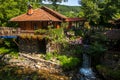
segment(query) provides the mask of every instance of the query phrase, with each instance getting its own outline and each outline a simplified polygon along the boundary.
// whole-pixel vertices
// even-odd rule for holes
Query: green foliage
[[[106,50],[106,48],[102,45],[97,42],[96,42],[91,45],[90,46],[90,47],[87,52],[89,54],[93,56],[99,56],[103,54]]]
[[[1,47],[0,50],[0,54],[10,54],[11,57],[13,57],[17,58],[18,56],[18,51],[15,49],[10,49],[3,47]]]
[[[59,42],[65,39],[64,38],[63,28],[58,28],[60,29],[50,29],[48,32],[48,38],[54,42]]]
[[[13,39],[4,39],[3,42],[4,42],[3,46],[9,48],[16,48],[17,45],[13,42]]]
[[[61,5],[59,8],[59,12],[68,17],[79,17],[77,16],[81,17],[85,17],[81,14],[82,12],[81,7],[79,6],[67,6]]]
[[[6,47],[1,47],[0,50],[0,54],[7,53],[11,50],[9,49],[4,48]]]
[[[0,48],[0,54],[10,54],[11,57],[18,57],[18,48],[16,44],[14,43],[12,39],[3,39],[2,44],[2,46]]]
[[[76,29],[75,32],[75,36],[79,36],[83,37],[84,35],[84,34],[83,30],[79,29]]]
[[[96,67],[97,69],[105,78],[110,79],[116,80],[120,80],[120,70],[114,70],[106,66],[102,65],[97,65]]]
[[[35,34],[42,34],[40,35],[45,34],[47,33],[47,30],[43,29],[37,29],[39,30],[35,30]]]
[[[48,53],[45,55],[45,59],[48,60],[52,59],[54,55],[52,53]]]
[[[99,33],[93,33],[95,34],[91,35],[91,38],[95,40],[93,41],[97,41],[98,43],[106,45],[105,44],[105,42],[108,40],[106,36],[102,33],[98,32]]]
[[[109,71],[110,71],[109,68],[103,65],[97,65],[96,67],[100,73],[104,73],[105,75],[103,76],[108,75]]]
[[[10,53],[9,53],[11,57],[16,58],[18,58],[19,54],[18,50],[16,49],[10,49]]]
[[[1,22],[0,26],[10,26],[8,22],[9,19],[22,13],[25,12],[27,7],[26,4],[28,1],[29,0],[23,0],[25,1],[21,0],[16,0],[18,1],[14,0],[3,0],[1,1],[0,2],[0,13],[1,11],[0,16],[0,24]]]
[[[64,15],[68,17],[79,17],[77,16],[82,17],[83,17],[83,13],[80,6],[71,6],[59,5],[58,10],[57,11]],[[50,4],[43,4],[46,6],[50,8],[54,9],[52,5]]]
[[[94,66],[100,63],[101,63],[101,58],[104,54],[107,49],[105,48],[107,47],[105,47],[101,44],[97,42],[95,42],[90,45],[89,46],[86,50],[85,48],[85,53],[89,54],[91,57],[92,65]]]
[[[84,16],[91,22],[93,22],[92,26],[94,24],[102,24],[100,25],[107,23],[108,23],[108,21],[112,19],[112,18],[115,14],[120,12],[119,8],[120,4],[120,1],[119,0],[113,1],[115,0],[88,0],[90,1],[86,0],[81,0],[80,3],[82,5],[83,13],[84,11]]]
[[[81,3],[84,14],[84,15],[90,22],[91,20],[95,21],[100,18],[100,15],[98,11],[99,11],[99,9],[97,3],[93,2],[95,1],[89,0],[90,1],[86,0],[81,0]]]
[[[27,6],[28,8],[27,4],[29,0],[1,0],[0,3],[0,26],[13,26],[11,27],[16,26],[12,23],[7,22],[12,18],[26,12],[27,10]],[[30,1],[30,2],[33,6],[33,8],[36,8],[36,5],[38,8],[39,4],[36,2],[37,0],[33,1]]]
[[[117,20],[118,19],[120,18],[120,13],[116,13],[115,15],[114,13],[113,19]]]
[[[62,1],[66,2],[68,0],[45,0],[43,1],[51,2],[53,7],[53,9],[57,11],[59,7],[59,4],[56,3],[61,3]]]
[[[120,70],[112,71],[114,70],[110,71],[109,76],[113,75],[112,76],[112,78],[116,80],[120,80]]]
[[[10,43],[11,45],[10,41],[4,40],[6,41],[4,41],[6,46],[9,47],[10,47]]]
[[[64,70],[69,70],[75,68],[78,64],[79,66],[80,60],[78,58],[72,57],[68,57],[64,55],[62,56],[58,56],[58,60],[59,59],[62,66]]]
[[[60,62],[60,63],[64,70],[70,70],[75,68],[73,67],[77,67],[79,65],[80,61],[80,59],[76,57],[71,56],[73,57],[68,57],[65,55],[60,55],[56,53],[48,53],[45,55],[45,59],[48,60],[55,59]]]
[[[84,17],[85,16],[83,11],[82,11],[78,13],[79,18],[80,17]]]

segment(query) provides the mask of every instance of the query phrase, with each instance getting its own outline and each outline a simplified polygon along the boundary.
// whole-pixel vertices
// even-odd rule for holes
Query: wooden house
[[[51,9],[47,7],[43,6],[40,8],[33,10],[32,6],[29,6],[28,9],[27,13],[20,15],[9,20],[12,22],[17,22],[18,23],[20,28],[22,29],[20,30],[30,30],[43,29],[47,29],[49,25],[53,26],[55,28],[59,28],[61,26],[61,22],[64,22],[67,17]]]
[[[49,27],[53,28],[57,28],[61,27],[61,24],[63,21],[64,23],[67,17],[47,7],[43,6],[40,8],[33,10],[32,6],[30,5],[29,4],[27,13],[25,13],[16,17],[15,17],[9,20],[12,22],[17,22],[20,29],[20,33],[19,37],[20,36],[18,41],[19,47],[19,52],[30,53],[41,53],[41,52],[45,53],[49,47],[47,47],[48,43],[44,38],[40,39],[36,38],[38,39],[29,39],[29,40],[26,38],[21,38],[20,34],[21,35],[23,36],[22,33],[24,32],[26,36],[26,32],[27,34],[28,32],[27,36],[30,38],[33,36],[30,36],[30,33],[34,33],[34,30],[43,29],[48,29]],[[35,34],[34,36],[36,36]]]
[[[79,18],[68,18],[65,16],[47,7],[43,6],[40,8],[33,10],[32,6],[30,5],[29,4],[27,13],[25,13],[16,17],[15,17],[9,20],[12,22],[17,22],[19,26],[20,30],[20,33],[21,35],[24,30],[24,33],[29,33],[29,35],[27,37],[31,38],[30,33],[34,33],[34,30],[41,29],[49,29],[49,27],[53,28],[57,28],[61,27],[61,23],[64,22],[68,22],[68,23],[70,27],[72,23],[81,24],[78,22],[85,21]],[[19,50],[20,52],[29,53],[37,53],[50,51],[49,48],[50,47],[48,42],[43,38],[41,40],[37,39],[31,40],[30,39],[28,40],[25,38],[23,38],[19,37]]]
[[[76,28],[80,28],[82,26],[83,28],[84,22],[87,20],[84,18],[66,18],[66,20],[64,21],[68,22],[68,26],[66,27],[70,28],[75,27]]]

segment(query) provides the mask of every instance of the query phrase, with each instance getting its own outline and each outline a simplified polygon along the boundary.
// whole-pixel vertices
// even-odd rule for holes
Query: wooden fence
[[[19,28],[6,27],[0,27],[0,36],[17,36],[21,34],[34,34],[34,31],[32,30],[22,30]]]

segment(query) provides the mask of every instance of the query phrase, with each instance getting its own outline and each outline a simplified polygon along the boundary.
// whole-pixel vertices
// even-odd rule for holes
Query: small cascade
[[[90,58],[85,52],[83,55],[83,61],[82,68],[80,68],[80,73],[82,76],[80,80],[95,80],[96,78],[94,73],[91,68]],[[87,50],[88,46],[85,46],[85,50]]]

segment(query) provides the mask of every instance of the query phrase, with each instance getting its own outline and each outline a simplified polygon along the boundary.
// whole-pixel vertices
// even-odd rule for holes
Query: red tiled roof
[[[87,19],[81,18],[66,18],[66,21],[69,22],[80,21],[85,21]]]
[[[18,16],[11,19],[9,20],[12,21],[56,21],[60,22],[63,20],[57,17],[56,16],[56,15],[62,18],[66,18],[66,17],[50,9],[46,7],[43,7],[38,9],[33,10],[33,14],[29,15],[26,13]],[[48,10],[48,11],[47,12],[47,10]],[[51,13],[52,13],[52,14],[51,15]]]
[[[43,6],[40,8],[46,11],[60,19],[66,19],[67,17],[51,9],[47,7]]]

